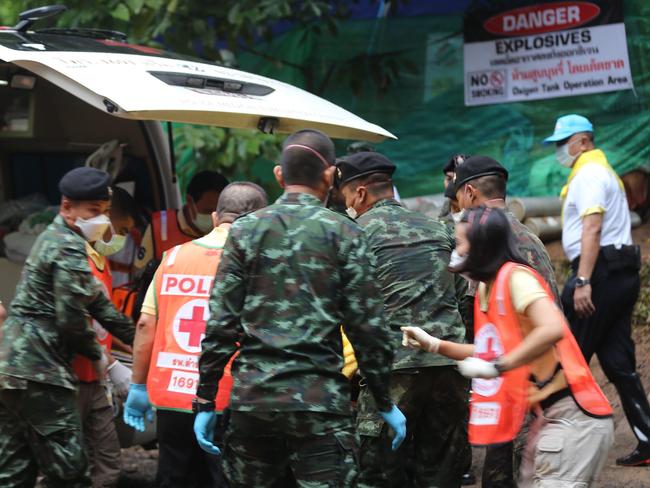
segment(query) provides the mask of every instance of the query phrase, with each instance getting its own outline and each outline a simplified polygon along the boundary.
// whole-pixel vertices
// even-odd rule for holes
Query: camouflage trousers
[[[39,470],[44,476],[46,487],[77,488],[91,486],[86,456],[84,452],[80,420],[77,404],[77,391],[35,382],[19,380],[12,385],[3,384],[0,389],[0,485],[4,488],[17,488],[34,487]]]
[[[303,488],[346,488],[354,486],[357,474],[357,442],[351,417],[333,414],[313,412],[270,412],[258,413],[233,411],[224,441],[223,460],[223,472],[228,482],[229,488],[270,487],[285,477],[288,470],[292,473],[297,486]]]
[[[394,371],[391,376],[390,396],[407,418],[407,437],[402,446],[394,453],[391,449],[392,433],[379,414],[368,388],[362,387],[358,402],[357,431],[361,439],[359,487],[400,487],[453,488],[461,486],[461,478],[471,459],[471,451],[467,437],[468,413],[468,382],[452,365],[408,370]]]

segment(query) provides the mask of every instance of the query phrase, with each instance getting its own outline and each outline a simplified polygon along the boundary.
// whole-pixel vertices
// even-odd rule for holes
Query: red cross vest
[[[198,361],[209,313],[208,302],[212,286],[223,249],[211,247],[193,241],[174,248],[165,255],[156,275],[155,282],[158,316],[153,348],[147,381],[147,389],[151,403],[156,407],[191,412],[191,401],[195,397],[199,380]],[[218,411],[225,409],[229,402],[233,382],[230,370],[234,355],[225,369],[224,374],[219,384],[216,402]]]
[[[91,360],[78,354],[72,361],[72,367],[79,380],[83,382],[94,382],[99,380],[95,371]],[[93,275],[100,283],[107,297],[111,299],[112,279],[110,268],[106,258],[104,268],[101,272],[97,267],[92,259],[88,256],[88,261]],[[112,335],[102,327],[96,320],[92,319],[92,325],[99,343],[104,351],[110,351],[112,344]]]
[[[493,379],[473,379],[472,384],[472,396],[470,406],[469,438],[473,445],[488,445],[512,441],[520,430],[528,407],[528,393],[530,370],[529,366],[522,366]],[[532,269],[509,261],[499,270],[490,294],[487,312],[481,311],[479,293],[475,299],[475,356],[485,360],[493,360],[510,352],[522,342],[523,338],[516,312],[512,304],[509,285],[512,272],[519,267],[529,270],[539,280],[552,302],[553,298],[546,282]],[[607,399],[596,383],[573,335],[565,322],[565,336],[554,346],[575,402],[584,412],[595,417],[612,416],[612,409]]]
[[[182,231],[179,224],[176,210],[163,210],[152,214],[152,235],[154,246],[154,255],[156,260],[161,261],[164,253],[175,246],[187,243],[191,241],[193,237],[186,234]]]

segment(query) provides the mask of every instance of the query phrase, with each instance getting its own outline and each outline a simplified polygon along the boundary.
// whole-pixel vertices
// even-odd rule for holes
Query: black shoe
[[[616,464],[622,466],[635,466],[650,465],[650,426],[650,405],[644,389],[639,377],[635,372],[616,379],[615,385],[618,391],[624,411],[630,426],[638,441],[638,447],[630,454],[617,460]]]
[[[476,478],[473,472],[471,471],[470,471],[464,474],[463,473],[461,485],[464,486],[468,486],[476,484]]]
[[[640,443],[634,451],[626,456],[617,459],[616,464],[620,466],[632,467],[637,466],[650,466],[650,444],[642,444]]]

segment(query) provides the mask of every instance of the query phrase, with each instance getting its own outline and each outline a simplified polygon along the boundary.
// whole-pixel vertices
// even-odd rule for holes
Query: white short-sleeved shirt
[[[618,247],[632,244],[630,213],[625,193],[614,174],[606,168],[597,164],[587,163],[570,182],[563,209],[563,223],[562,242],[565,253],[571,262],[581,255],[581,241],[583,226],[583,218],[593,213],[603,213],[600,247],[614,245]]]

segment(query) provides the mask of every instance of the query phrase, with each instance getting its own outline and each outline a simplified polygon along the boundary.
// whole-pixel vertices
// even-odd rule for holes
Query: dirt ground
[[[615,465],[615,459],[630,452],[636,445],[636,440],[625,419],[618,396],[612,384],[607,381],[595,358],[592,365],[596,378],[615,409],[615,441],[606,466],[601,474],[601,480],[592,488],[650,488],[650,467],[640,468],[620,468]],[[154,483],[158,450],[145,450],[140,447],[123,449],[124,471],[118,488],[154,488]],[[634,332],[636,348],[638,371],[646,388],[646,392],[650,392],[650,323],[645,327],[637,327]],[[650,223],[633,231],[634,241],[642,246],[642,254],[646,261],[650,261]],[[551,258],[557,262],[564,261],[564,256],[560,242],[554,242],[547,245]],[[475,469],[478,476],[481,466],[482,452],[478,448],[475,452]],[[564,280],[558,276],[560,282]]]
[[[650,467],[640,468],[620,468],[615,465],[615,459],[630,452],[636,445],[636,441],[624,417],[618,397],[614,388],[605,378],[595,359],[592,364],[598,382],[602,387],[615,408],[615,442],[608,461],[599,481],[593,488],[650,488]],[[119,488],[153,488],[157,457],[157,450],[146,451],[140,447],[136,447],[123,450],[124,469]],[[638,370],[643,380],[647,392],[650,392],[650,328],[637,328],[634,335],[637,347],[637,356]],[[483,452],[477,449],[475,453],[475,467],[478,475]]]

